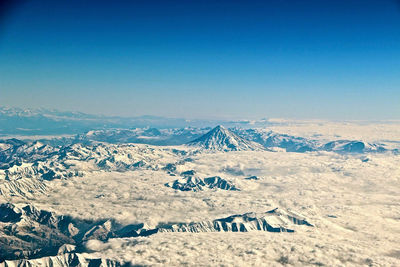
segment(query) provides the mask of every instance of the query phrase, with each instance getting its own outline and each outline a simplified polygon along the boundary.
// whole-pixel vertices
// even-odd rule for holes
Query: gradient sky
[[[122,116],[151,115],[193,118],[263,118],[268,117],[339,119],[400,119],[400,4],[393,0],[302,1],[293,0],[255,1],[84,1],[52,1],[31,0],[9,9],[2,8],[0,24],[0,105],[23,107],[42,107]]]

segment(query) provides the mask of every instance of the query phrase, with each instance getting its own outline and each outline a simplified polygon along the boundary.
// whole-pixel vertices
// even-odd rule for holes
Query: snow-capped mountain
[[[288,152],[302,152],[313,151],[317,150],[318,146],[317,141],[309,140],[305,138],[276,133],[272,131],[265,129],[250,129],[234,128],[231,130],[238,135],[244,138],[260,144],[266,148],[272,148],[276,147],[285,149]]]
[[[382,152],[388,151],[382,144],[370,143],[358,140],[342,140],[330,141],[326,143],[322,143],[319,141],[291,135],[278,133],[265,129],[251,129],[233,128],[232,131],[243,138],[260,144],[266,148],[281,148],[288,152],[295,152],[302,153],[312,151],[331,151],[339,153],[359,153]]]
[[[245,139],[237,135],[224,127],[219,125],[207,133],[200,137],[188,143],[189,146],[196,146],[206,150],[225,151],[230,151],[259,150],[263,150],[263,147],[259,144]]]
[[[377,152],[384,152],[388,150],[382,145],[378,144],[373,144],[361,141],[342,140],[338,140],[336,141],[332,141],[325,144],[321,147],[321,149],[327,151],[331,151],[345,153],[356,153]]]

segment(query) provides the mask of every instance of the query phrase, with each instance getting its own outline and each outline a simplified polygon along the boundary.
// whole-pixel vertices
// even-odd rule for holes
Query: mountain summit
[[[263,150],[263,147],[259,144],[245,139],[237,135],[224,127],[220,125],[198,138],[193,141],[189,142],[188,145],[193,146],[198,146],[202,148],[210,150],[223,151],[232,151],[255,150]]]

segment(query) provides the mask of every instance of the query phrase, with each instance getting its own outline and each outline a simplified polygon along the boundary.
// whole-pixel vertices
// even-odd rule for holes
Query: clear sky
[[[12,7],[1,4],[0,17],[0,105],[23,107],[42,107],[122,116],[151,115],[193,118],[263,118],[268,117],[342,119],[400,119],[400,4],[393,0],[319,0],[209,1],[143,1],[31,0]]]

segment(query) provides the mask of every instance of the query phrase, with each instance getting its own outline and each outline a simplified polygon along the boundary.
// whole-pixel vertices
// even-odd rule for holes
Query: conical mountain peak
[[[193,141],[187,144],[193,146],[198,146],[202,148],[210,150],[225,151],[255,150],[260,150],[262,149],[261,145],[250,141],[238,136],[234,133],[227,129],[221,125],[218,125],[207,133]]]
[[[224,126],[220,125],[219,125],[214,128],[212,129],[215,130],[226,130],[226,128]]]

